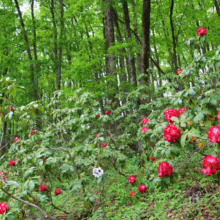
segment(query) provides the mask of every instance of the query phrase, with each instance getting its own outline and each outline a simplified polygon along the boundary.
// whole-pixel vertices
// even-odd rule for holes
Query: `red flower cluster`
[[[144,125],[148,123],[148,118],[144,117],[142,120],[142,125]]]
[[[208,133],[208,138],[209,138],[211,143],[213,143],[218,142],[216,143],[220,142],[220,126],[212,126],[214,127],[210,127]]]
[[[194,137],[192,136],[193,143],[196,143],[196,137]]]
[[[202,36],[206,35],[207,32],[205,28],[202,27],[197,30],[197,34],[198,36]]]
[[[105,111],[105,115],[108,115],[109,113],[109,111]]]
[[[98,137],[99,133],[95,133],[97,134],[94,136]]]
[[[134,176],[130,176],[128,179],[128,182],[132,184],[136,181],[136,178]]]
[[[9,160],[9,165],[11,166],[15,166],[15,160],[11,160],[10,162]]]
[[[219,169],[220,171],[220,163],[218,159],[217,160],[217,156],[215,157],[211,156],[213,155],[207,155],[209,156],[205,156],[203,163],[203,165],[204,169],[201,169],[202,173],[205,174],[207,175],[205,176],[211,176],[211,175],[216,173]]]
[[[135,192],[133,192],[131,191],[129,195],[130,197],[134,197],[135,196]]]
[[[139,185],[139,190],[143,195],[145,193],[146,189],[147,189],[145,185]]]
[[[0,171],[0,176],[2,176],[1,181],[5,183],[6,183],[5,178],[3,170],[1,173]]]
[[[40,187],[40,191],[46,191],[47,189],[46,185],[41,184]]]
[[[100,117],[100,114],[96,114],[96,117]]]
[[[148,131],[149,128],[147,127],[143,127],[142,129],[142,133],[146,133],[144,132]]]
[[[8,204],[3,202],[1,202],[0,205],[0,214],[3,214],[7,211],[5,210],[9,210]]]
[[[60,189],[56,189],[55,191],[55,195],[57,195],[61,194],[61,190]]]
[[[150,157],[151,161],[155,161],[156,159],[152,157],[151,158]]]
[[[165,109],[164,116],[164,117],[168,122],[173,123],[173,120],[172,122],[171,117],[179,117],[180,115],[179,111],[176,109],[167,109],[166,111]]]
[[[179,111],[180,115],[184,114],[186,112],[186,108],[182,107],[179,109]]]
[[[164,139],[169,142],[176,142],[176,140],[178,140],[180,138],[181,134],[180,130],[174,125],[172,124],[170,124],[166,126],[163,132],[164,134]]]
[[[219,110],[217,115],[218,121],[219,124],[220,122],[220,112]]]
[[[107,147],[107,144],[103,142],[103,147]]]
[[[14,142],[15,143],[20,139],[17,137],[15,137]]]
[[[159,161],[158,173],[159,171],[158,177],[160,177],[171,176],[173,172],[173,168],[168,162],[164,162],[160,163]]]
[[[184,69],[180,69],[176,70],[176,75],[179,75],[182,71]]]

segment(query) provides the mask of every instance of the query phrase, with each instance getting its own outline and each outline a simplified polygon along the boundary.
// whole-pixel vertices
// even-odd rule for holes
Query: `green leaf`
[[[177,123],[179,123],[179,119],[176,117],[171,117],[171,120]]]
[[[197,123],[199,121],[203,121],[204,117],[205,116],[201,113],[198,114],[198,115],[194,117],[193,122]]]
[[[12,185],[19,186],[20,184],[15,181],[7,181],[6,184],[8,185]]]
[[[29,183],[29,185],[28,185],[31,191],[32,190],[33,190],[35,185],[34,181],[30,180]]]
[[[189,132],[190,136],[199,137],[200,137],[200,131],[198,129],[192,128]]]
[[[181,147],[184,147],[185,146],[186,138],[187,134],[186,133],[182,135],[181,138]]]

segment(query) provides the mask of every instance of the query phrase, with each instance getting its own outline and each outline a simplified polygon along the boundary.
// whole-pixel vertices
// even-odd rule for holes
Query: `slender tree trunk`
[[[213,0],[216,2],[214,2],[216,9],[216,11],[218,15],[219,18],[220,16],[220,1],[218,0]]]
[[[55,11],[54,6],[54,0],[51,0],[51,4],[50,9],[52,17],[53,28],[54,36],[54,61],[55,71],[57,75],[57,91],[58,90],[60,89],[60,81],[58,81],[60,78],[58,77],[59,73],[59,64],[58,53],[57,38],[57,28],[55,20],[55,16],[54,11]]]
[[[29,41],[26,31],[25,26],[21,12],[19,4],[17,0],[13,0],[15,1],[15,3],[18,13],[20,20],[20,22],[24,36],[24,39],[26,44],[26,48],[28,56],[30,63],[30,69],[31,81],[33,85],[33,97],[36,99],[38,99],[37,90],[35,83],[34,71],[34,67],[32,63],[32,57],[31,50],[29,45]]]
[[[122,3],[123,13],[124,27],[125,33],[125,37],[127,41],[129,41],[131,37],[130,22],[130,18],[129,16],[128,5],[126,1]],[[128,51],[129,49],[128,62],[128,70],[130,77],[131,83],[133,86],[137,86],[136,72],[135,65],[135,61],[134,57],[131,53],[131,49],[129,46]]]
[[[61,78],[62,62],[62,43],[63,35],[64,25],[63,16],[64,18],[63,0],[60,0],[60,21],[61,25],[60,29],[59,44],[59,65],[57,79],[57,90],[60,90],[61,88]]]
[[[142,48],[141,67],[141,73],[146,74],[145,81],[147,85],[149,85],[150,79],[149,73],[148,72],[150,55],[150,12],[151,4],[150,0],[143,0],[143,5],[142,24]]]

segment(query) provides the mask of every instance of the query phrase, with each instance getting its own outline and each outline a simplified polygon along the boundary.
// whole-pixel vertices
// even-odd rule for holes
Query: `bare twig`
[[[2,188],[1,190],[6,194],[12,198],[25,204],[29,206],[31,206],[39,210],[44,216],[44,218],[52,220],[54,220],[54,218],[51,218],[53,217],[47,215],[43,210],[44,209],[42,209],[38,206],[36,204],[30,203],[21,199],[10,194],[5,190]],[[40,219],[42,219],[41,217]]]

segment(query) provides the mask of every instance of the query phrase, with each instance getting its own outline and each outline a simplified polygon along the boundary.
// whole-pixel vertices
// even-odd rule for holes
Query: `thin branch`
[[[10,194],[5,190],[2,188],[1,190],[6,194],[12,198],[25,204],[29,206],[31,206],[39,210],[44,216],[44,218],[52,220],[54,220],[54,218],[53,218],[50,216],[49,216],[38,206],[36,204],[30,203],[21,199]]]

